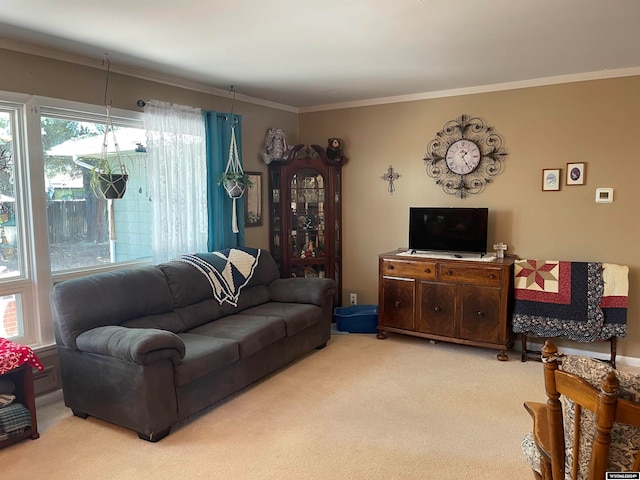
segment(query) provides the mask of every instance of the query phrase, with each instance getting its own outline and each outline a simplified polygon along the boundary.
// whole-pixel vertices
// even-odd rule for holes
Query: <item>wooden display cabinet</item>
[[[300,144],[293,147],[284,161],[270,163],[269,171],[270,250],[280,269],[282,277],[322,277],[333,278],[336,283],[336,306],[341,304],[342,253],[341,240],[341,168],[346,160],[345,156],[333,159],[328,158],[323,148],[318,145],[307,146]]]
[[[498,360],[508,360],[506,352],[513,344],[513,334],[511,326],[511,307],[513,288],[513,258],[498,259],[491,261],[451,260],[412,256],[398,256],[399,251],[379,255],[379,299],[378,338],[386,338],[386,332],[393,332],[456,343],[499,349]]]

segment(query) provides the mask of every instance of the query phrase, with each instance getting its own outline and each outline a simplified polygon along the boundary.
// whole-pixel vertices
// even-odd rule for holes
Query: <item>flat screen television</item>
[[[488,208],[440,207],[410,207],[409,220],[409,248],[413,251],[434,251],[456,253],[476,253],[485,254],[487,250],[487,238]]]

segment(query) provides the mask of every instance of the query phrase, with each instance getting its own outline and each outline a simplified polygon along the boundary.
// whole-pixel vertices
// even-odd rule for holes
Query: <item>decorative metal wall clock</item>
[[[462,198],[481,192],[487,183],[491,183],[493,177],[501,173],[507,153],[503,147],[503,138],[498,134],[480,118],[464,114],[454,120],[447,121],[444,126],[428,144],[424,158],[427,174],[435,180],[436,185],[440,185],[446,193]]]

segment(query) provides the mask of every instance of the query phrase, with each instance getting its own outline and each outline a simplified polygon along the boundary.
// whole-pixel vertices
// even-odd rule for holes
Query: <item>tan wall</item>
[[[349,162],[344,166],[344,284],[343,293],[358,292],[360,303],[377,304],[377,254],[408,245],[408,206],[485,206],[490,208],[489,245],[501,240],[509,245],[509,253],[531,258],[612,262],[630,266],[629,339],[620,341],[618,354],[640,358],[640,329],[637,325],[640,312],[640,256],[635,250],[640,234],[640,208],[637,178],[640,174],[640,151],[633,146],[640,131],[640,77],[623,78],[312,113],[297,114],[238,101],[234,110],[243,117],[243,161],[246,170],[265,172],[263,199],[266,203],[267,166],[258,159],[265,133],[269,127],[284,128],[290,145],[299,142],[325,145],[329,136],[343,137]],[[445,194],[425,172],[423,158],[426,145],[445,122],[464,113],[482,117],[504,137],[508,155],[504,172],[481,193],[464,200]],[[100,58],[92,68],[0,48],[0,90],[97,104],[103,104],[105,71]],[[229,112],[231,99],[112,73],[108,91],[114,107],[137,111],[137,99],[153,99]],[[586,185],[565,187],[560,192],[541,192],[541,168],[562,168],[564,172],[567,162],[587,162]],[[268,218],[263,226],[246,229],[247,244],[268,248]],[[380,178],[391,164],[400,175],[394,196],[387,194],[387,184]],[[614,187],[614,204],[596,204],[595,187]],[[586,344],[585,349],[607,351],[607,344]]]
[[[619,341],[618,354],[640,358],[640,255],[637,250],[640,237],[640,149],[637,138],[640,134],[640,76],[607,80],[586,82],[302,114],[300,118],[300,142],[325,145],[329,136],[343,137],[348,163],[344,166],[343,219],[343,299],[351,292],[357,292],[360,303],[377,304],[377,255],[408,244],[408,206],[486,206],[490,209],[489,246],[501,240],[509,245],[509,252],[523,258],[554,259],[572,261],[599,261],[628,265],[630,269],[630,293],[628,316],[628,339]],[[462,114],[481,117],[503,136],[508,155],[503,173],[481,193],[462,200],[447,194],[426,175],[423,159],[427,144],[447,121]],[[562,186],[559,192],[541,192],[541,169],[562,168],[563,180],[567,162],[586,162],[586,184],[582,186]],[[380,179],[390,164],[400,175],[393,197],[387,193],[387,183]],[[614,204],[595,204],[595,187],[613,187]],[[608,352],[608,343],[586,344],[571,343],[571,347]]]
[[[55,60],[0,48],[0,91],[28,94],[100,105],[104,105],[106,68],[102,66],[102,59],[97,59],[95,68]],[[109,81],[107,101],[111,100],[114,108],[136,111],[142,111],[135,103],[140,99],[146,100],[153,99],[228,113],[231,108],[231,96],[227,98],[114,73],[112,65]],[[246,170],[263,172],[263,202],[266,202],[267,166],[259,157],[266,132],[271,127],[283,128],[290,143],[297,143],[297,114],[278,109],[270,108],[236,100],[233,111],[243,117],[242,134],[243,166]],[[262,227],[246,228],[246,244],[268,249],[268,221],[264,220]],[[241,87],[236,86],[237,97],[242,94]]]

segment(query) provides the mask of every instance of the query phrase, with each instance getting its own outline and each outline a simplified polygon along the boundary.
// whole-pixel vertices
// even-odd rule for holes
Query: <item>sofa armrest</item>
[[[143,365],[168,357],[175,365],[180,363],[185,354],[186,350],[184,343],[177,335],[169,331],[144,328],[131,328],[119,326],[106,326],[92,329],[82,333],[77,338],[77,345],[80,351],[114,357],[130,362]]]
[[[333,279],[327,278],[309,278],[296,277],[292,278],[277,279],[269,285],[269,294],[272,301],[288,303],[306,303],[322,306],[327,302],[327,298],[331,300],[335,292],[335,283]]]

